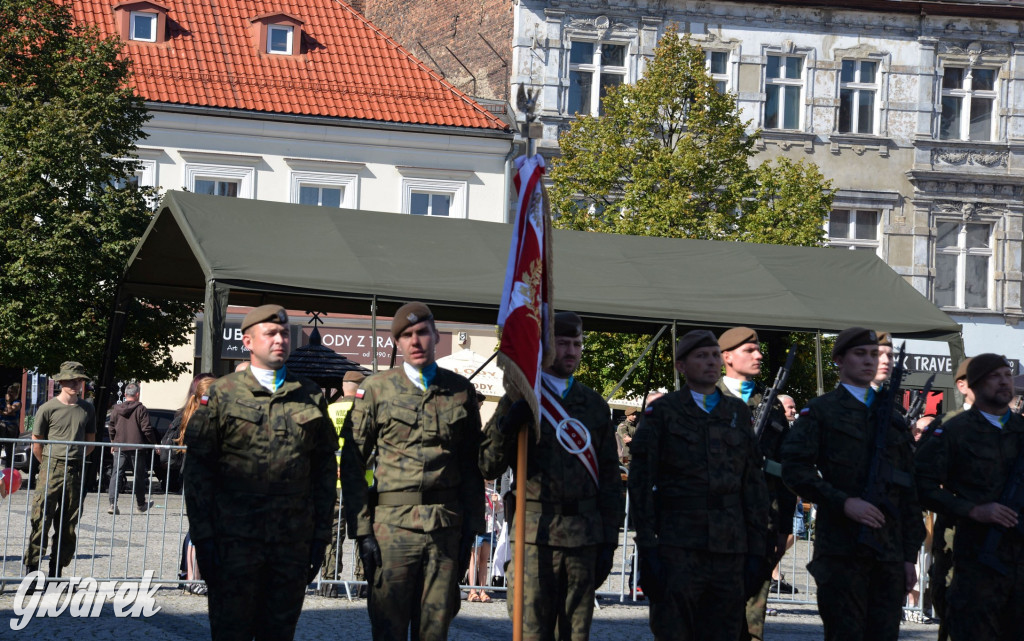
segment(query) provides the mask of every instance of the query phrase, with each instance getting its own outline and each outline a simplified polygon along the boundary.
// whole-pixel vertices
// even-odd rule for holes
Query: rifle
[[[1018,516],[1018,522],[1014,530],[1024,536],[1024,518],[1020,515],[1024,507],[1024,448],[1023,446],[1017,457],[1012,473],[1005,486],[998,502],[1014,510]],[[1004,526],[992,525],[988,530],[985,541],[979,554],[979,561],[1004,576],[1009,575],[1009,568],[998,559],[996,552],[1003,535],[1008,530]]]
[[[763,446],[766,439],[766,428],[771,419],[771,415],[779,393],[783,390],[793,365],[797,350],[797,345],[795,342],[788,351],[788,355],[784,365],[780,369],[772,386],[763,395],[754,413],[754,434],[763,451]],[[781,464],[766,457],[764,468],[766,472],[781,478]]]
[[[912,487],[913,479],[910,473],[895,469],[886,459],[887,432],[892,422],[896,399],[899,395],[905,368],[905,341],[900,348],[890,380],[878,393],[876,404],[874,451],[870,463],[867,481],[862,499],[877,507],[890,518],[898,518],[899,510],[888,497],[888,487],[894,484],[903,487]],[[884,553],[884,545],[878,539],[878,531],[866,525],[862,525],[859,532],[858,541],[880,554]]]
[[[934,372],[927,380],[922,390],[918,392],[910,406],[906,415],[906,420],[909,428],[913,429],[914,425],[921,416],[925,407],[927,397],[930,391],[936,375]]]

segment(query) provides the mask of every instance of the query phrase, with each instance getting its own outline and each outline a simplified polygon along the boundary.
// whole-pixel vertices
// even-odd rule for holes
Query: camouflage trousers
[[[51,571],[68,566],[74,557],[77,543],[76,528],[80,514],[80,498],[82,467],[81,460],[67,462],[64,458],[44,457],[39,469],[37,488],[34,492],[31,519],[31,534],[24,555],[24,564],[37,569],[48,542],[50,528],[54,529],[50,553]]]
[[[309,541],[302,541],[286,544],[275,544],[253,539],[232,538],[224,537],[216,541],[217,559],[215,580],[205,577],[208,584],[208,605],[212,640],[218,641],[249,641],[253,639],[272,641],[286,641],[293,638],[306,590],[310,551]]]
[[[524,547],[524,594],[523,641],[545,641],[562,640],[583,641],[589,639],[594,607],[595,579],[594,575],[597,557],[597,546],[559,547],[526,543]],[[514,555],[506,573],[509,580],[507,604],[509,614],[513,615],[514,593],[518,588]]]
[[[762,641],[764,637],[764,629],[767,610],[767,602],[772,581],[770,577],[764,583],[759,592],[747,600],[745,607],[746,625],[745,629],[741,630],[740,641],[748,641],[752,639]]]
[[[371,579],[368,607],[374,641],[403,641],[408,640],[412,626],[412,638],[422,641],[443,641],[447,639],[449,627],[461,604],[457,572],[460,533],[458,528],[447,528],[430,532],[411,530],[387,524],[374,523],[373,530],[381,551],[382,565]]]
[[[341,578],[343,563],[340,558],[339,553],[345,538],[345,520],[341,518],[340,487],[334,508],[334,512],[331,539],[327,549],[321,573],[321,578],[329,580],[337,580]]]
[[[949,638],[955,641],[971,641],[984,639],[990,641],[1018,641],[1024,638],[1024,556],[1024,543],[1015,534],[1005,534],[1000,546],[1000,558],[1005,561],[1010,573],[1005,576],[979,562],[974,558],[955,557],[953,579],[946,595],[946,610]],[[1011,542],[1010,537],[1019,539]],[[1010,558],[1005,559],[1007,550]]]
[[[898,639],[902,609],[906,594],[906,580],[903,562],[882,562],[863,557],[845,556],[821,556],[811,561],[807,567],[816,582],[819,613],[824,623],[824,641],[894,641]]]
[[[650,604],[650,627],[657,641],[685,641],[696,640],[719,641],[737,641],[744,625],[743,567],[745,555],[716,553],[662,545],[659,549],[659,557],[666,571],[665,594]]]
[[[932,553],[933,562],[928,571],[928,591],[934,613],[940,620],[940,640],[948,637],[948,630],[946,610],[946,597],[953,573],[953,540],[955,533],[955,527],[939,529],[937,522],[933,540]]]

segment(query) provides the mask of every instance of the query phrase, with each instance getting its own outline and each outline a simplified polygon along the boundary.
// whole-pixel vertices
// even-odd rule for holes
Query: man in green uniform
[[[839,333],[831,355],[839,370],[840,386],[816,399],[803,409],[782,446],[783,481],[802,498],[818,504],[814,556],[807,568],[816,581],[819,610],[824,623],[825,641],[896,641],[905,597],[916,581],[915,563],[925,534],[921,509],[913,480],[913,463],[909,432],[897,411],[888,417],[883,464],[889,472],[884,495],[891,506],[887,512],[862,498],[875,449],[877,397],[872,385],[878,372],[878,336],[874,331],[856,326]],[[877,544],[881,551],[862,542],[864,535]]]
[[[30,538],[24,556],[26,574],[38,570],[41,556],[46,547],[51,525],[54,530],[50,551],[49,576],[58,577],[74,557],[77,541],[75,529],[79,519],[81,478],[84,459],[94,448],[88,445],[83,453],[81,446],[53,444],[46,445],[33,443],[32,452],[39,464],[38,486],[45,489],[33,492]],[[60,393],[42,405],[36,413],[32,433],[32,440],[77,441],[95,441],[95,413],[92,405],[81,398],[88,377],[82,364],[72,361],[61,363],[60,372],[52,379],[60,385]]]
[[[1011,364],[1001,355],[988,353],[974,357],[967,369],[966,382],[975,395],[972,407],[933,430],[929,439],[920,446],[916,458],[918,487],[925,506],[955,520],[953,579],[946,594],[945,622],[951,638],[957,641],[981,639],[1000,641],[1021,638],[1024,621],[1024,538],[1016,528],[1021,515],[1003,503],[1003,492],[1020,457],[1024,456],[1024,418],[1010,411],[1009,404],[1014,395]]]
[[[484,531],[484,483],[476,464],[481,436],[481,421],[474,387],[467,379],[435,364],[435,348],[439,338],[430,309],[420,301],[400,306],[390,328],[403,365],[365,379],[343,429],[346,449],[352,444],[362,465],[342,468],[342,488],[349,532],[354,535],[370,586],[368,608],[375,641],[405,640],[410,634],[421,641],[440,641],[447,638],[449,626],[460,605],[459,579],[467,570],[475,534]],[[376,450],[375,486],[369,492],[363,470]]]
[[[650,625],[656,640],[697,639],[736,641],[744,627],[744,602],[761,588],[766,570],[765,548],[768,514],[768,498],[760,454],[752,431],[750,410],[742,400],[723,394],[717,387],[723,362],[717,338],[707,330],[693,330],[682,337],[675,348],[675,364],[687,383],[682,390],[668,394],[646,409],[632,444],[632,458],[628,482],[640,562],[639,582],[650,601]]]
[[[769,500],[769,513],[765,555],[771,569],[775,566],[785,552],[788,538],[791,533],[797,497],[782,483],[779,451],[784,436],[788,431],[789,425],[781,404],[777,402],[769,409],[771,416],[759,443],[760,451],[765,459],[765,478]],[[753,380],[760,374],[763,358],[757,333],[749,327],[735,327],[724,332],[718,340],[725,366],[725,374],[716,386],[723,395],[744,400],[753,415],[767,389]],[[771,571],[765,575],[761,589],[746,602],[746,627],[739,639],[763,639],[768,596],[772,585]],[[789,585],[790,592],[795,590]],[[782,585],[781,576],[778,585]]]
[[[339,553],[345,538],[345,521],[340,517],[341,507],[341,481],[339,472],[337,484],[337,491],[331,537],[321,574],[324,580],[340,580],[343,566]],[[342,432],[345,419],[354,405],[357,391],[365,376],[360,370],[352,370],[345,373],[342,384],[342,398],[328,406],[328,414],[335,428],[338,440],[338,451],[342,452],[344,443]],[[333,597],[338,596],[338,588],[336,583],[321,584],[319,591],[322,596]],[[338,453],[337,460],[340,469],[342,454]]]
[[[616,427],[617,442],[621,443],[620,454],[620,460],[622,464],[628,465],[630,456],[629,453],[629,446],[635,433],[639,418],[639,413],[637,408],[630,407],[625,410],[625,419]]]
[[[307,584],[316,577],[332,534],[331,523],[337,477],[336,436],[327,415],[324,394],[312,381],[289,373],[285,366],[290,350],[289,320],[284,309],[276,305],[264,305],[249,312],[242,321],[243,345],[250,351],[251,367],[216,380],[190,420],[185,439],[189,457],[184,469],[184,488],[190,530],[201,574],[208,586],[209,613],[212,639],[293,639]]]
[[[583,344],[582,321],[573,311],[555,314],[554,331],[555,358],[552,364],[542,370],[542,383],[562,414],[547,414],[541,425],[539,442],[528,437],[526,480],[515,479],[512,491],[506,497],[506,509],[512,511],[508,526],[514,534],[516,519],[525,518],[524,577],[514,576],[514,560],[509,566],[510,591],[507,602],[511,615],[514,590],[523,589],[524,602],[523,640],[531,641],[559,639],[581,641],[589,638],[594,606],[594,593],[610,573],[623,515],[620,475],[614,431],[608,406],[598,394],[572,377],[579,365]],[[497,478],[516,462],[518,434],[534,417],[525,400],[513,402],[507,396],[502,398],[492,419],[488,422],[480,455],[480,468],[487,479]],[[588,431],[590,447],[575,455],[579,441],[560,440],[557,432],[573,430],[585,440]],[[515,492],[526,491],[525,514],[514,513]]]

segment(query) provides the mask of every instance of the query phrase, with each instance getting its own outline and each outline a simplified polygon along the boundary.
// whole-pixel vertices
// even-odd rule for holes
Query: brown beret
[[[282,306],[274,304],[266,304],[253,309],[243,318],[241,329],[243,332],[254,325],[266,322],[272,322],[284,325],[288,325],[288,317],[286,311]]]
[[[554,336],[578,337],[582,335],[582,319],[574,312],[569,311],[556,313],[554,317]]]
[[[878,336],[875,331],[860,327],[852,327],[840,332],[835,341],[832,351],[832,359],[844,354],[849,349],[865,345],[878,345]]]
[[[718,345],[723,352],[733,350],[747,343],[759,344],[758,336],[755,330],[747,327],[734,327],[724,332],[718,339]]]
[[[627,407],[624,411],[624,415],[627,417],[634,415],[638,413],[639,409],[635,407]]]
[[[718,347],[718,341],[712,332],[708,330],[692,330],[679,339],[675,351],[675,359],[678,360],[684,359],[689,353],[695,349],[703,347]]]
[[[879,346],[884,346],[893,347],[892,335],[888,332],[876,332]]]
[[[1012,365],[1004,356],[992,353],[984,353],[972,358],[970,363],[967,368],[967,372],[966,377],[968,386],[972,388],[990,373],[1002,367],[1010,367],[1012,370]]]
[[[409,327],[424,321],[433,320],[433,316],[429,307],[425,304],[418,301],[414,301],[401,306],[396,312],[391,325],[391,333],[393,337],[397,339],[402,332]]]
[[[343,380],[344,383],[354,383],[359,384],[365,379],[365,375],[362,371],[358,370],[350,370],[345,373]]]
[[[967,377],[967,370],[970,364],[974,357],[969,357],[962,361],[959,364],[955,374],[955,381],[958,381]]]

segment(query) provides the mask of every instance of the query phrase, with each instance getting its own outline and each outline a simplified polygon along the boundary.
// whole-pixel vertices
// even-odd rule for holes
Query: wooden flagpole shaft
[[[526,494],[527,490],[527,438],[530,431],[528,426],[524,426],[519,432],[518,440],[517,463],[515,476],[516,488],[514,565],[513,602],[513,641],[523,641],[524,594],[523,587],[525,583],[524,576]]]

